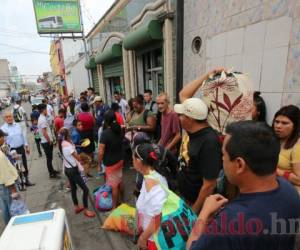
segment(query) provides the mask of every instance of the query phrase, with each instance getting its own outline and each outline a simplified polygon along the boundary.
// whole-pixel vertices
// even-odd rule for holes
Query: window
[[[158,49],[153,50],[144,54],[143,54],[142,58],[143,64],[143,69],[144,89],[151,89],[153,93],[153,97],[155,98],[158,94],[164,91],[163,72],[163,65],[162,48],[158,48]]]

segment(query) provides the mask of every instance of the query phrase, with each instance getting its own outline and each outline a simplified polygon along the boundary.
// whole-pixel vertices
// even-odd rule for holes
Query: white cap
[[[175,104],[174,107],[175,112],[179,114],[183,114],[187,116],[196,120],[203,120],[207,119],[208,112],[208,108],[206,105],[201,99],[197,98],[188,98],[190,99],[186,99],[182,104]]]
[[[102,97],[100,96],[96,96],[94,99],[93,103],[98,102],[96,101],[101,102],[102,101]]]

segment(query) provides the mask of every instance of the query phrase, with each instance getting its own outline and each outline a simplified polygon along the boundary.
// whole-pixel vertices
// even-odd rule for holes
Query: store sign
[[[35,13],[37,28],[39,34],[66,33],[77,33],[82,32],[80,19],[79,0],[33,0],[33,4]]]

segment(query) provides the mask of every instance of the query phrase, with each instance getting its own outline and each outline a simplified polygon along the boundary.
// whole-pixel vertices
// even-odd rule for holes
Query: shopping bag
[[[13,199],[11,204],[10,207],[10,211],[11,217],[19,215],[27,214],[30,213],[23,199],[19,198],[17,199]]]
[[[161,223],[159,229],[153,234],[153,238],[157,248],[158,249],[184,250],[185,250],[187,241],[197,217],[190,207],[177,195],[162,184],[160,184],[165,191],[167,192],[168,196],[163,206],[161,218]],[[148,176],[144,176],[145,178],[149,178],[149,174]]]
[[[113,206],[112,195],[112,187],[108,185],[102,185],[94,190],[93,195],[94,193],[95,205],[96,209],[97,209],[100,211],[109,211],[111,210]]]
[[[204,81],[200,89],[202,95],[201,99],[205,102],[209,109],[208,119],[208,123],[221,134],[225,134],[225,129],[227,124],[232,122],[251,119],[253,102],[253,96],[252,83],[249,77],[245,74],[237,72],[223,71],[222,73],[218,73],[209,77],[206,81]]]
[[[117,231],[131,235],[135,234],[136,224],[136,210],[135,208],[123,203],[113,210],[105,221],[102,227],[104,229],[110,230]]]

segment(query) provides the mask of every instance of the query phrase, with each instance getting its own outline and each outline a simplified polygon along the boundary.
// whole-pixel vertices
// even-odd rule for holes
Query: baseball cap
[[[208,112],[208,108],[204,102],[199,98],[188,98],[181,104],[175,104],[174,107],[174,111],[179,114],[183,114],[187,116],[196,120],[204,120],[207,118]]]
[[[8,134],[4,132],[4,131],[0,129],[0,137],[7,136]]]
[[[94,99],[94,103],[98,101],[99,102],[103,101],[102,100],[102,97],[100,96],[96,96]]]

